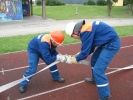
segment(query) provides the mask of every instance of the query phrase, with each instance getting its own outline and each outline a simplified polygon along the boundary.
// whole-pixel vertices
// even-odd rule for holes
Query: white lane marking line
[[[11,71],[24,68],[27,68],[29,66],[25,66],[21,67],[12,69],[4,70],[5,73],[7,71]],[[121,49],[128,48],[128,47],[132,47],[133,45],[131,45],[127,46],[121,47]],[[42,65],[42,63],[41,63],[37,65]],[[0,71],[1,72],[2,72],[4,71]]]
[[[116,70],[106,73],[106,75],[108,75],[119,71],[124,70],[133,69],[133,65],[131,65],[123,68],[119,68]]]
[[[30,66],[23,66],[25,67],[21,67],[12,69],[4,70],[4,72],[6,72],[19,69],[26,68]],[[41,65],[46,64],[44,63],[39,63],[38,66]],[[0,71],[1,72],[3,73],[3,69],[2,71]]]
[[[8,95],[7,100],[10,100],[10,97]]]
[[[2,75],[4,75],[4,70],[3,67],[1,73],[2,71]]]
[[[81,81],[67,85],[62,87],[56,88],[52,90],[47,91],[40,93],[34,95],[28,96],[24,98],[16,99],[19,100],[24,100],[28,99],[42,95],[56,91],[69,87],[80,84],[86,81],[83,80]],[[120,71],[126,69],[132,69],[133,67],[133,65],[129,65],[131,66],[123,67],[123,68],[112,71],[111,71],[105,74],[107,75]]]
[[[128,48],[128,47],[132,47],[133,45],[131,45],[127,46],[121,47],[121,49]]]
[[[38,96],[49,93],[63,89],[69,87],[79,84],[84,82],[84,80],[82,81],[78,81],[80,82],[73,83],[69,85],[68,85],[58,88],[44,92],[40,93],[30,96],[24,98],[18,99],[16,100],[24,100]]]

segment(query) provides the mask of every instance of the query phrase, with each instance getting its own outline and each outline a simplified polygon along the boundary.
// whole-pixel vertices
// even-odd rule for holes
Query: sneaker
[[[95,80],[92,78],[85,78],[85,82],[93,84],[95,84]]]
[[[97,100],[108,100],[110,98],[107,97],[105,98],[100,98]]]
[[[54,80],[53,78],[53,81],[58,81],[56,82],[64,83],[65,82],[64,78],[61,78],[59,79]]]
[[[24,93],[26,90],[26,86],[20,86],[19,89],[20,93]]]

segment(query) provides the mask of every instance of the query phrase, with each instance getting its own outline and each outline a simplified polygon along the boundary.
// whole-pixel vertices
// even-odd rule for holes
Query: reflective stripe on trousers
[[[120,47],[120,41],[121,40],[118,39],[114,40],[114,41],[103,46],[100,46],[96,49],[91,58],[91,66],[93,67],[92,72],[94,78],[97,86],[98,88],[98,92],[100,96],[100,98],[109,97],[110,97],[110,90],[108,80],[106,74],[105,76],[105,71],[107,67],[117,52],[119,51]]]
[[[39,59],[39,54],[34,51],[35,50],[29,49],[28,50],[28,60],[29,66],[28,70],[26,70],[23,76],[24,77],[26,77],[35,73],[36,73],[38,65]],[[57,66],[55,65],[49,68],[53,79],[59,79],[60,77]],[[33,77],[29,78],[26,80],[20,83],[20,86],[26,86],[32,78]]]

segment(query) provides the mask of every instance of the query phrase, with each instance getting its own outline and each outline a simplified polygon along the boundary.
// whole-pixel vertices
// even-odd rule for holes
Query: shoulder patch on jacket
[[[51,48],[50,35],[49,34],[45,34],[41,39],[41,42],[46,42],[50,44],[50,48]]]
[[[50,43],[50,36],[51,35],[47,34],[45,35],[41,38],[41,42],[46,42]]]
[[[88,31],[92,31],[92,23],[88,23],[88,24],[83,25],[81,29],[81,32]]]
[[[45,34],[41,39],[41,42],[46,42],[50,44],[50,48],[51,47],[50,36],[49,34]]]

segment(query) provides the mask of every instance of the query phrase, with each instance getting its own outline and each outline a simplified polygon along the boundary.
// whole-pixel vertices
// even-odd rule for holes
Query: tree
[[[132,13],[132,17],[133,15],[133,0],[124,0],[124,2],[127,2],[127,6],[129,6]]]
[[[111,14],[112,7],[113,5],[113,1],[115,3],[119,1],[117,0],[107,0],[108,10],[108,16],[112,15]]]

